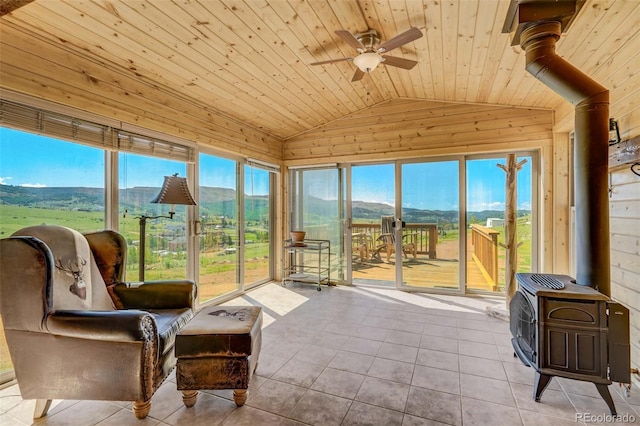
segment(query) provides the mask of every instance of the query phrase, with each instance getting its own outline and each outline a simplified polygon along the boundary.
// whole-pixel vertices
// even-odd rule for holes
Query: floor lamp
[[[178,172],[173,175],[164,177],[164,182],[159,194],[150,203],[165,204],[170,204],[169,216],[149,216],[143,215],[139,217],[139,225],[140,239],[139,244],[140,248],[139,253],[139,281],[143,283],[145,272],[144,268],[145,260],[146,238],[146,221],[149,219],[166,218],[173,219],[175,212],[175,205],[197,205],[189,190],[186,178],[182,177],[178,177]]]

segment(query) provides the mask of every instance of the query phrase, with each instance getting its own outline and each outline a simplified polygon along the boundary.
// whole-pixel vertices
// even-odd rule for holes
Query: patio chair
[[[386,259],[389,263],[391,255],[395,253],[395,231],[394,226],[395,220],[394,216],[381,216],[381,234],[377,240],[379,243],[374,251],[373,256],[380,258],[382,252],[386,252]],[[415,260],[417,256],[417,241],[416,234],[403,234],[402,251],[405,258],[408,258],[408,253],[411,253]]]

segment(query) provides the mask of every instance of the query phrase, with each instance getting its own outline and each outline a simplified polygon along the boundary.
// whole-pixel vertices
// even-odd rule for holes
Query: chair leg
[[[151,400],[146,401],[140,400],[138,400],[134,402],[133,406],[133,410],[134,414],[138,419],[142,419],[146,418],[150,411],[151,405]]]
[[[198,391],[192,390],[184,390],[186,391],[182,391],[183,396],[182,397],[184,405],[188,408],[194,406],[197,401],[198,393]]]
[[[234,401],[238,407],[239,407],[243,406],[247,399],[247,389],[237,389],[233,391],[233,397]]]
[[[52,401],[53,400],[47,399],[38,399],[36,401],[33,418],[35,419],[43,417],[46,415],[51,405]]]

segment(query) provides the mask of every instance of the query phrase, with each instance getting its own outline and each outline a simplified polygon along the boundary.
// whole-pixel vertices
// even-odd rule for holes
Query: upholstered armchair
[[[152,395],[175,366],[174,344],[176,334],[194,316],[195,286],[190,280],[132,284],[123,283],[126,251],[126,243],[121,235],[112,231],[104,231],[83,235],[71,229],[59,226],[35,226],[20,230],[8,238],[0,240],[0,308],[7,341],[17,380],[23,399],[36,399],[35,418],[45,415],[52,399],[102,400],[133,401],[133,413],[142,420],[149,413]]]

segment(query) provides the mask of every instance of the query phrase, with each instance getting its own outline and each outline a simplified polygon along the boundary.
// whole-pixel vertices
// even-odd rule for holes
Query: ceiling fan
[[[376,30],[369,30],[365,32],[354,35],[346,30],[336,30],[335,33],[357,50],[358,54],[354,57],[348,57],[311,63],[310,65],[320,65],[344,61],[351,61],[358,67],[351,81],[353,82],[361,80],[365,74],[371,72],[381,63],[409,70],[413,68],[417,63],[417,61],[398,57],[390,56],[383,54],[394,49],[424,36],[418,28],[412,27],[410,29],[388,40],[381,43]]]

